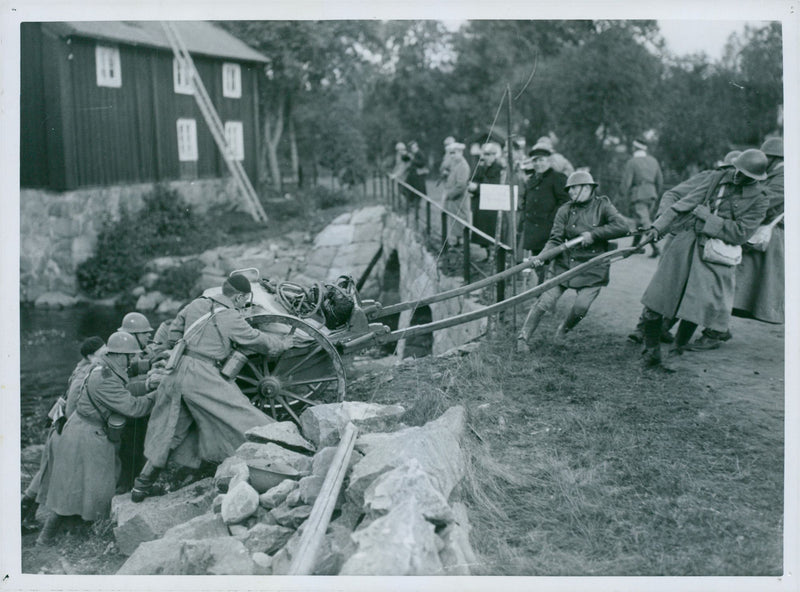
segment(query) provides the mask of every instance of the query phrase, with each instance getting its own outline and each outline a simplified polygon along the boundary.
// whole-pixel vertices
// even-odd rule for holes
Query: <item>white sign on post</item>
[[[479,209],[484,210],[511,211],[509,185],[487,184],[480,184],[480,192]],[[514,210],[516,208],[518,197],[518,187],[514,184],[513,191]]]

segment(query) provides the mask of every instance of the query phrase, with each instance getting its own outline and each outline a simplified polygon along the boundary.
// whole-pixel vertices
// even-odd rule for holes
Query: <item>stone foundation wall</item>
[[[78,289],[75,274],[76,267],[91,255],[103,220],[108,216],[118,217],[122,204],[134,211],[142,207],[142,197],[152,190],[153,183],[90,188],[58,193],[35,189],[22,189],[20,195],[20,302],[32,302],[45,292],[58,292],[76,296]],[[176,189],[187,202],[202,212],[213,204],[230,202],[237,199],[235,186],[230,178],[187,181],[176,181],[168,184],[170,188]]]

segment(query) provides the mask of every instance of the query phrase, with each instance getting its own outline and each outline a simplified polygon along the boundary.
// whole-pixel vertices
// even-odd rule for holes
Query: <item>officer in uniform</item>
[[[108,515],[120,466],[115,440],[117,436],[109,428],[113,413],[129,418],[146,415],[153,406],[155,391],[135,397],[127,387],[129,383],[127,369],[132,359],[140,350],[135,338],[126,332],[117,332],[108,337],[107,352],[89,374],[82,385],[76,403],[76,408],[67,421],[53,451],[53,465],[45,505],[51,512],[37,542],[50,545],[64,516],[79,515],[85,520],[94,521]],[[146,390],[150,385],[146,380],[142,387]]]
[[[137,502],[154,493],[154,483],[161,469],[170,460],[191,468],[198,468],[201,461],[220,462],[232,454],[245,440],[244,433],[251,428],[274,421],[254,407],[234,383],[225,379],[217,368],[231,353],[233,343],[263,354],[276,355],[292,346],[293,338],[261,332],[247,323],[242,312],[251,295],[251,284],[244,275],[234,274],[223,283],[221,294],[196,299],[181,310],[170,325],[170,342],[184,339],[185,351],[172,373],[165,377],[159,386],[157,403],[150,417],[145,443],[146,465],[136,479],[131,495],[133,501]]]

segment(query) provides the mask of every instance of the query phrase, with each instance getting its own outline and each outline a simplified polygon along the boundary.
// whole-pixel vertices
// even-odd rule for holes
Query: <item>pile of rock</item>
[[[219,466],[215,476],[175,492],[133,505],[128,495],[117,496],[112,503],[112,518],[116,523],[115,534],[119,551],[131,555],[117,574],[287,574],[308,520],[336,451],[336,444],[350,421],[360,430],[333,516],[316,557],[314,575],[403,575],[468,574],[475,557],[469,543],[466,507],[448,500],[465,473],[465,459],[459,443],[464,429],[464,409],[457,406],[423,427],[406,427],[398,421],[403,407],[348,402],[311,407],[300,416],[304,436],[292,422],[278,422],[252,429],[247,434],[247,442]]]

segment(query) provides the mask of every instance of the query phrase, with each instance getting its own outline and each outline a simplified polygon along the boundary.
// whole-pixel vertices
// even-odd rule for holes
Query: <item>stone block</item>
[[[78,302],[77,298],[73,296],[59,292],[45,292],[37,297],[35,301],[35,306],[38,308],[56,308],[54,309],[67,308],[73,306]]]
[[[402,464],[408,459],[416,458],[425,472],[430,476],[432,483],[447,501],[456,484],[462,479],[465,472],[465,458],[459,442],[463,434],[465,418],[463,407],[452,407],[439,418],[421,427],[413,427],[391,434],[367,434],[360,436],[356,442],[356,449],[366,455],[353,468],[349,476],[347,497],[359,505],[363,502],[363,495],[368,486],[380,475]]]
[[[169,529],[163,534],[162,538],[170,538],[176,540],[203,539],[227,536],[228,530],[221,516],[217,514],[209,512],[193,518],[186,522],[176,525]]]
[[[311,458],[303,454],[290,450],[271,442],[265,443],[245,442],[236,450],[235,455],[245,460],[251,469],[251,477],[253,468],[268,469],[272,467],[279,471],[290,467],[299,476],[308,475],[311,469]]]
[[[72,239],[71,249],[72,263],[76,266],[93,256],[95,241],[92,236],[82,235]]]
[[[349,222],[354,225],[369,225],[378,228],[382,231],[384,217],[387,211],[384,206],[369,206],[353,212]]]
[[[312,507],[308,505],[304,505],[295,507],[290,507],[285,502],[269,512],[279,525],[294,529],[298,528],[310,515]]]
[[[352,214],[348,212],[344,212],[346,213],[341,214],[334,219],[329,225],[345,225],[349,223],[351,218]]]
[[[180,558],[182,543],[171,539],[157,539],[141,543],[115,574],[119,575],[177,575],[181,573]]]
[[[248,531],[248,527],[242,524],[231,524],[226,527],[231,536],[235,537],[239,540],[243,540],[247,535]]]
[[[179,561],[180,573],[184,575],[252,575],[254,571],[254,564],[248,552],[243,543],[232,537],[222,537],[193,541],[187,541],[182,545]]]
[[[222,492],[227,492],[232,479],[237,477],[241,480],[247,481],[249,478],[249,470],[245,460],[235,456],[232,456],[225,459],[217,468],[214,478],[214,483],[217,489]]]
[[[332,246],[338,246],[348,244],[353,242],[354,234],[354,227],[346,224],[330,224],[317,235],[314,241],[314,248]]]
[[[405,410],[400,405],[383,405],[359,402],[342,402],[308,407],[300,416],[301,428],[304,435],[318,447],[335,446],[340,439],[342,433],[348,422],[366,419],[372,417],[403,414]]]
[[[181,524],[208,511],[216,494],[210,477],[171,493],[161,496],[147,498],[141,503],[133,503],[130,499],[130,494],[117,495],[112,499],[111,518],[117,524],[114,533],[120,553],[130,555],[140,543],[158,538],[175,525]]]
[[[257,552],[252,554],[252,558],[254,565],[254,575],[272,575],[272,557],[264,553]]]
[[[262,507],[269,509],[274,508],[284,503],[288,495],[298,487],[298,481],[291,479],[285,479],[279,484],[263,493],[259,497],[259,502]]]
[[[312,444],[302,437],[296,424],[291,421],[282,421],[254,427],[245,432],[245,437],[248,441],[260,443],[274,442],[290,449],[301,449],[297,452],[313,452],[317,449]]]
[[[377,519],[366,527],[353,533],[352,537],[358,548],[342,566],[340,575],[412,575],[419,576],[439,574],[443,568],[438,552],[438,544],[433,524],[424,519],[419,510],[416,501],[412,498],[395,507],[387,515]]]
[[[427,520],[436,524],[447,524],[453,522],[455,518],[454,514],[443,495],[434,487],[429,476],[423,469],[419,461],[415,458],[410,458],[400,466],[377,477],[367,489],[364,494],[364,505],[366,509],[377,514],[383,514],[389,512],[396,506],[411,498],[416,498],[418,509]]]
[[[259,552],[271,554],[277,551],[285,545],[294,532],[293,528],[287,528],[283,526],[259,523],[255,525],[247,531],[247,536],[241,539],[245,546],[251,553]]]
[[[253,514],[257,510],[259,503],[259,496],[255,489],[247,482],[241,481],[232,488],[226,495],[222,502],[221,511],[222,518],[226,524],[235,524],[243,521]]]
[[[452,507],[455,517],[455,521],[444,528],[440,535],[444,545],[439,553],[445,575],[471,575],[471,566],[477,565],[477,558],[469,540],[469,533],[471,529],[468,519],[466,506],[458,501]]]
[[[351,530],[343,525],[332,523],[328,529],[319,548],[315,564],[313,571],[313,575],[338,575],[343,565],[353,554],[356,551],[357,547],[351,536]]]
[[[314,249],[307,255],[307,264],[314,265],[323,268],[327,268],[331,266],[337,257],[340,247],[332,246],[322,246]]]
[[[152,291],[140,296],[137,300],[135,307],[137,311],[152,311],[156,309],[163,300],[167,297],[159,291]]]
[[[376,241],[361,242],[345,245],[339,248],[336,258],[336,266],[345,268],[368,265],[381,248],[381,243]]]

